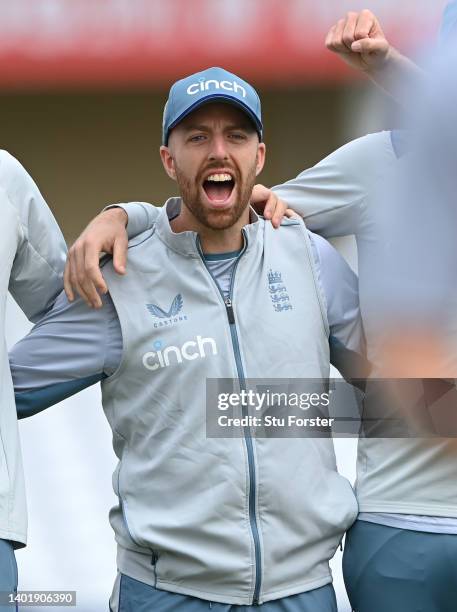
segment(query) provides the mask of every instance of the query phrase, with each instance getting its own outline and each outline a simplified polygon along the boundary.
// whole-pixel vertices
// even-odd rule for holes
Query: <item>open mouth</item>
[[[203,183],[203,188],[208,198],[211,202],[221,204],[226,202],[229,200],[235,186],[235,182],[231,174],[225,173],[214,173],[209,175]]]

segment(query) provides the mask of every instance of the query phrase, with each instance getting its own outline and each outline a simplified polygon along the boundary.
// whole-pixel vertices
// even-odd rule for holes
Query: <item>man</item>
[[[63,287],[63,275],[67,249],[63,236],[56,221],[34,181],[21,164],[6,151],[0,151],[0,208],[2,216],[3,239],[0,248],[2,264],[0,275],[0,325],[5,329],[6,301],[8,291],[30,321],[37,322],[52,306]],[[6,350],[4,331],[0,352],[0,490],[0,612],[13,610],[12,605],[4,606],[9,600],[8,593],[15,594],[18,584],[18,573],[14,550],[25,547],[27,540],[27,512],[23,470],[12,384]],[[121,273],[121,260],[124,241],[121,235],[113,247],[115,269]],[[113,213],[108,211],[101,216],[102,221],[112,222]]]
[[[167,174],[177,182],[182,197],[169,200],[151,229],[130,244],[128,276],[115,275],[111,261],[103,267],[109,290],[104,309],[89,309],[81,300],[70,303],[62,294],[53,308],[10,353],[19,415],[29,416],[98,381],[102,380],[103,405],[114,434],[114,449],[120,461],[112,482],[119,501],[109,517],[117,539],[119,572],[111,600],[111,610],[198,611],[212,606],[214,610],[248,610],[261,603],[267,612],[290,610],[333,612],[337,609],[328,562],[358,511],[350,484],[337,473],[332,441],[324,438],[254,439],[247,427],[240,438],[206,438],[204,399],[206,379],[233,378],[244,388],[246,378],[328,378],[330,360],[343,370],[353,364],[352,376],[364,376],[366,363],[356,358],[363,346],[363,333],[359,323],[356,278],[342,258],[325,241],[307,233],[300,219],[286,219],[276,232],[248,207],[253,185],[264,164],[265,149],[259,99],[254,89],[241,78],[215,67],[177,82],[171,89],[164,114],[162,162]],[[261,328],[256,314],[263,311]]]
[[[36,322],[51,306],[61,289],[66,250],[65,242],[56,222],[34,182],[18,161],[5,151],[0,151],[0,208],[2,220],[2,240],[0,246],[0,258],[2,262],[0,273],[0,324],[2,328],[2,336],[0,352],[0,573],[0,611],[12,610],[7,594],[14,594],[17,589],[17,569],[14,550],[25,546],[27,541],[27,519],[24,480],[12,384],[8,364],[4,331],[7,293],[10,292],[27,317]]]
[[[357,612],[412,612],[418,610],[447,612],[455,609],[457,579],[455,563],[448,560],[457,558],[457,494],[454,475],[455,443],[451,440],[409,440],[365,439],[359,443],[357,494],[361,513],[347,540],[344,560],[345,578],[352,605]],[[368,136],[347,145],[316,166],[283,185],[274,188],[274,193],[305,218],[307,226],[327,237],[355,234],[358,246],[361,304],[367,335],[369,352],[373,351],[374,337],[367,306],[373,281],[373,262],[384,249],[375,230],[375,205],[378,188],[398,169],[398,161],[406,151],[401,134],[385,132]],[[397,62],[395,70],[388,70],[390,50],[378,22],[365,11],[359,14],[350,14],[329,32],[326,45],[353,66],[362,68],[375,80],[391,91],[396,91],[396,80],[388,76],[410,70],[404,61]],[[126,206],[133,231],[146,228],[147,222],[141,216],[149,215],[151,225],[157,213],[154,208],[143,206],[139,217],[132,206]],[[100,278],[93,274],[85,280],[84,290],[87,297],[91,297],[94,286],[102,286]],[[258,189],[257,196],[260,201],[275,201],[268,192]],[[403,77],[411,82],[420,74],[413,70]],[[78,248],[84,248],[84,240],[94,245],[89,232]],[[69,266],[68,276],[78,274],[77,268]]]

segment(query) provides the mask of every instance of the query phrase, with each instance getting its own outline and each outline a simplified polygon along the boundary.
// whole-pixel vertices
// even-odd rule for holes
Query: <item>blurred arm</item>
[[[362,233],[368,231],[371,223],[369,202],[370,198],[376,191],[380,182],[397,162],[397,152],[390,132],[381,132],[357,139],[340,148],[315,166],[301,173],[294,179],[272,188],[278,197],[286,202],[288,206],[304,218],[308,228],[326,237],[342,236]]]
[[[144,232],[152,228],[158,217],[161,208],[145,202],[129,202],[131,203],[116,204],[108,206],[103,210],[109,210],[115,208],[120,208],[124,210],[127,216],[127,235],[129,240]]]
[[[329,343],[330,347],[330,361],[339,371],[346,380],[359,379],[366,379],[371,368],[366,356],[366,349],[364,332],[360,313],[358,293],[358,281],[357,277],[343,258],[324,238],[309,232],[314,259],[319,281],[325,300],[327,308],[327,315],[330,331]]]
[[[79,299],[70,304],[66,298],[65,293],[61,293],[51,310],[35,326],[29,334],[15,345],[10,353],[10,365],[14,386],[18,418],[24,418],[35,414],[100,381],[114,372],[120,364],[122,351],[122,338],[119,321],[110,296],[104,296],[104,308],[100,310],[90,309]]]
[[[5,194],[4,205],[13,207],[17,216],[20,235],[16,254],[10,274],[9,290],[18,304],[30,320],[36,321],[49,309],[61,290],[66,251],[66,244],[57,223],[35,183],[25,169],[15,158],[5,151],[0,151],[0,185]]]

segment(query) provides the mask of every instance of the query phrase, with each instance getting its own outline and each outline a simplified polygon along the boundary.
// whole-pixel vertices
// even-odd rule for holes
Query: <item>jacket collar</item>
[[[178,233],[173,232],[169,222],[178,215],[181,209],[182,201],[180,197],[173,197],[168,199],[159,214],[156,225],[156,231],[160,239],[171,249],[185,256],[200,257],[198,246],[198,234],[194,231],[186,231]],[[250,210],[250,223],[243,227],[243,232],[247,241],[247,250],[249,250],[254,246],[258,239],[260,230],[263,226],[264,222],[251,207]]]

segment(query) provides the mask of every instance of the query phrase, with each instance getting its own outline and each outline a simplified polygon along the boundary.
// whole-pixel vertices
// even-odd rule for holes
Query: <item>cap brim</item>
[[[238,99],[226,94],[211,94],[197,101],[189,107],[176,119],[170,124],[163,140],[163,145],[168,145],[169,134],[171,130],[190,114],[199,108],[203,106],[216,101],[226,103],[239,108],[241,110],[251,119],[258,134],[261,142],[263,138],[263,126],[257,117],[248,106]]]

